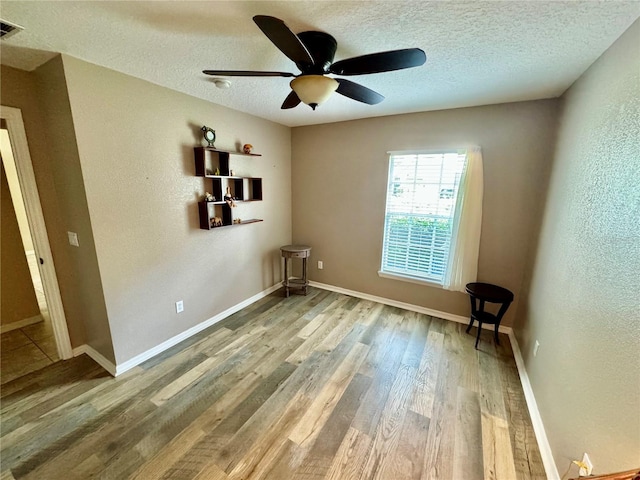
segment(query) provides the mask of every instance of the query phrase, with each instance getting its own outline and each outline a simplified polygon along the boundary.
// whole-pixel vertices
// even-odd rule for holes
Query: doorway
[[[2,384],[62,359],[70,358],[72,354],[70,342],[56,275],[34,175],[21,113],[19,109],[1,106],[0,151],[2,155],[3,193],[2,284],[3,296],[14,287],[10,298],[15,300],[14,305],[6,308],[3,300],[1,345],[2,375]],[[11,240],[11,215],[6,204],[13,208],[16,238]]]

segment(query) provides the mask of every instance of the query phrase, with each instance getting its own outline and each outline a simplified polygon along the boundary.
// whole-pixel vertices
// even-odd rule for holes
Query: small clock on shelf
[[[214,141],[215,143],[216,136],[215,131],[209,127],[203,126],[201,129],[203,132],[204,139],[208,142],[208,147],[210,147],[215,148]]]

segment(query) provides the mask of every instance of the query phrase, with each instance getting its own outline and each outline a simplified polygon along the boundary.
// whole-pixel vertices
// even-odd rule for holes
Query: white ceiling
[[[367,117],[555,97],[561,95],[640,15],[640,1],[434,1],[278,1],[167,1],[161,2],[123,1],[39,2],[2,0],[0,17],[25,27],[24,31],[1,42],[1,63],[30,71],[60,52],[226,106],[290,126],[324,123]],[[332,34],[339,43],[335,60],[386,50],[415,47],[425,50],[428,62],[422,67],[387,73],[347,77],[384,95],[386,99],[376,106],[365,105],[335,94],[314,112],[304,103],[292,110],[279,110],[289,90],[287,78],[233,78],[230,90],[217,89],[210,78],[200,72],[205,69],[271,70],[299,73],[294,63],[287,59],[263,34],[251,19],[257,13],[281,18],[294,31],[321,30]]]

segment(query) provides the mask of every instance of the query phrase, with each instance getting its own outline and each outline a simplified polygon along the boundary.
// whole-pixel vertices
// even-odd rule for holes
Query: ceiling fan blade
[[[281,109],[290,109],[295,107],[301,103],[301,101],[295,91],[292,90],[288,96],[286,98],[283,103],[281,107]]]
[[[423,50],[416,48],[411,48],[370,54],[351,58],[339,61],[332,64],[329,69],[330,72],[339,75],[357,75],[384,72],[416,67],[424,64],[426,60],[426,56]]]
[[[231,76],[254,77],[295,77],[296,75],[292,73],[286,72],[260,71],[251,71],[229,70],[204,70],[203,73],[208,75],[219,76]]]
[[[354,82],[344,79],[335,79],[340,83],[336,91],[340,94],[357,101],[372,105],[382,102],[384,100],[384,96],[368,88]]]
[[[287,27],[283,21],[274,17],[261,15],[257,15],[252,18],[256,24],[275,46],[285,54],[286,56],[297,64],[304,64],[313,65],[314,61],[307,49],[297,36]]]

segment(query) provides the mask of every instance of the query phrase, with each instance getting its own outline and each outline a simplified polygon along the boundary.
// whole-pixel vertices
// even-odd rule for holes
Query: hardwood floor
[[[546,478],[507,336],[496,349],[489,331],[482,335],[479,351],[474,350],[475,330],[465,335],[463,325],[311,287],[309,295],[283,298],[278,291],[115,379],[84,355],[3,384],[1,394],[1,479],[255,479],[453,479],[530,479]]]

